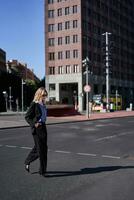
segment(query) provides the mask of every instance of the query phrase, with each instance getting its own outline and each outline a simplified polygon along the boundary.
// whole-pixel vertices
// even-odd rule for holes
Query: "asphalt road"
[[[33,144],[31,133],[29,128],[21,128],[0,130],[0,199],[3,200],[83,200],[134,200],[134,194],[134,130],[133,132],[134,117],[127,117],[129,118],[111,119],[71,123],[67,123],[51,125],[47,125],[48,131],[48,144],[49,148],[48,157],[48,178],[40,177],[37,172],[39,167],[38,160],[31,164],[30,168],[32,173],[28,174],[24,169],[24,161]]]

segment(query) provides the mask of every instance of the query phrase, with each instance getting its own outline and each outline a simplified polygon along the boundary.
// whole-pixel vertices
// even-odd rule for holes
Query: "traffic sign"
[[[91,86],[89,85],[85,85],[84,88],[85,93],[86,92],[90,92],[91,90]]]

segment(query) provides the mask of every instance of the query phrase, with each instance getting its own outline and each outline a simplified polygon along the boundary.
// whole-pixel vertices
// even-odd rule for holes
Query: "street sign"
[[[85,93],[86,92],[90,92],[91,90],[91,86],[89,85],[85,85],[84,88]]]

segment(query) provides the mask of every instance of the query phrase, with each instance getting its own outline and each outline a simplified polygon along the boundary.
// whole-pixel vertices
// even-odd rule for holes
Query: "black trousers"
[[[35,133],[37,133],[33,135],[35,145],[34,146],[30,153],[28,155],[25,161],[25,165],[26,164],[30,165],[29,164],[34,161],[38,158],[39,158],[40,162],[40,173],[44,173],[46,172],[47,164],[47,153],[48,149],[47,144],[47,132],[46,125],[44,124],[42,125],[40,125],[37,129],[36,127]]]

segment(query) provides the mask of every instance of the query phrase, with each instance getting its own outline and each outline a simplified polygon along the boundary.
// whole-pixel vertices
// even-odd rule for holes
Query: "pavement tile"
[[[105,119],[110,118],[125,117],[130,116],[134,116],[134,111],[114,111],[116,112],[100,113],[91,113],[89,117],[89,118],[85,115],[75,115],[59,117],[48,117],[47,120],[47,124],[61,123],[72,122],[81,121],[90,120]],[[24,115],[16,113],[10,113],[8,116],[8,113],[0,113],[0,129],[10,128],[21,127],[29,126],[25,120],[24,117]]]

